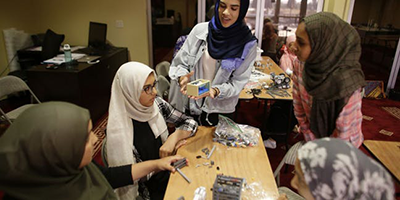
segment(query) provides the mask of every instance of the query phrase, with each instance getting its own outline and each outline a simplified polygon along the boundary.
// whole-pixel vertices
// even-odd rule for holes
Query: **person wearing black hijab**
[[[194,117],[201,125],[212,126],[218,124],[218,114],[223,114],[232,116],[239,98],[239,94],[249,79],[251,72],[251,67],[253,64],[256,56],[257,40],[252,34],[244,21],[249,5],[249,0],[218,0],[215,5],[214,17],[208,22],[197,24],[193,29],[172,62],[169,74],[172,80],[177,82],[180,87],[171,87],[172,93],[176,94],[176,90],[179,90],[186,96],[186,84],[197,79],[205,79],[210,81],[211,87],[209,92],[197,97],[191,96],[183,97],[186,113]],[[182,95],[177,95],[170,98],[172,106],[176,102],[182,101]]]

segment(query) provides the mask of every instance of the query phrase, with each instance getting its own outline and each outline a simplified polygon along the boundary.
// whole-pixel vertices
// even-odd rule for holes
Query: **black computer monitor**
[[[95,22],[91,22],[90,21],[88,46],[91,47],[98,49],[102,49],[106,48],[106,40],[107,28],[107,24],[99,23]]]

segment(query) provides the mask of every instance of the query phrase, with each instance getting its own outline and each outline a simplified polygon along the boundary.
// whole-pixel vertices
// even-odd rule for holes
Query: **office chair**
[[[1,99],[11,94],[18,92],[25,91],[29,91],[31,95],[31,104],[27,104],[17,108],[7,113],[5,113],[0,107],[0,113],[2,114],[2,118],[6,119],[12,125],[12,121],[16,119],[19,115],[20,114],[28,108],[34,105],[33,102],[33,98],[37,103],[41,103],[40,101],[28,86],[23,80],[15,76],[6,76],[1,78],[0,79],[0,99]]]
[[[163,98],[164,100],[166,96],[167,98],[168,96],[170,86],[170,82],[165,77],[161,75],[159,75],[157,76],[158,82],[157,91],[159,96]]]
[[[291,165],[295,165],[295,163],[297,156],[297,152],[299,148],[301,148],[304,143],[304,141],[299,141],[290,148],[285,155],[274,172],[274,175],[278,188],[280,184],[280,172],[284,164],[287,168],[287,164]],[[286,169],[285,167],[285,171]]]
[[[164,61],[160,62],[160,63],[156,65],[156,71],[157,75],[161,75],[165,77],[169,77],[168,76],[170,65],[171,64],[167,61]]]

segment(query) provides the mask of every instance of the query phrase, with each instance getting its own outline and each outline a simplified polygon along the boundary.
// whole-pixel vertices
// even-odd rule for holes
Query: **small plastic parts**
[[[229,118],[222,116],[224,115],[219,115],[219,122],[215,131],[213,141],[218,142],[227,146],[238,147],[257,146],[259,137],[260,133],[260,130],[256,128],[247,125],[243,125],[237,124]]]
[[[197,188],[194,193],[194,197],[193,200],[205,200],[206,198],[206,188],[202,186],[201,186]]]

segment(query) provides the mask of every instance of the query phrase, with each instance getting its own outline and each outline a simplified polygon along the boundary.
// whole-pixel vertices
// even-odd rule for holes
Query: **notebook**
[[[85,56],[77,60],[79,62],[91,62],[100,58],[102,56]]]

